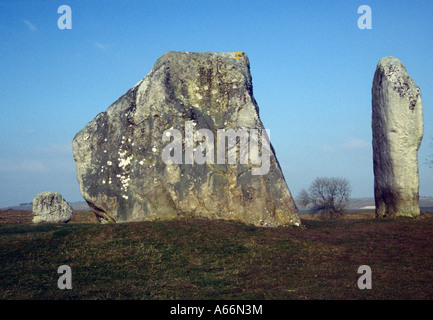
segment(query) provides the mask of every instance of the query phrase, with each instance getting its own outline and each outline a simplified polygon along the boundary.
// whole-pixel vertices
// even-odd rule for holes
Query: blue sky
[[[433,196],[433,169],[424,163],[433,152],[433,130],[432,126],[433,84],[433,0],[404,1],[336,0],[233,1],[217,0],[170,1],[166,0],[149,1],[127,0],[118,1],[70,0],[59,1],[41,0],[1,0],[0,5],[0,128],[0,207],[31,201],[37,193],[49,190],[60,192],[69,201],[81,201],[72,154],[71,141],[77,132],[147,74],[157,59],[167,51],[218,52],[245,51],[249,56],[255,96],[265,128],[270,129],[270,137],[290,189],[295,196],[318,176],[346,177],[352,184],[352,197],[373,197],[373,182],[371,116],[371,87],[375,68],[380,58],[391,55],[400,59],[422,92],[424,112],[424,139],[419,153],[420,171],[420,196]],[[62,4],[69,5],[72,11],[72,29],[60,30],[56,24],[60,16],[56,9]],[[372,10],[372,30],[358,29],[358,8],[368,4]]]

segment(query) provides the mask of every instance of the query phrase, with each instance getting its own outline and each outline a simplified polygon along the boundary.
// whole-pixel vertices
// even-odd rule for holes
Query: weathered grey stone
[[[379,61],[374,77],[372,89],[372,120],[373,142],[374,188],[377,217],[389,216],[393,217],[400,216],[408,216],[413,217],[419,215],[419,193],[418,152],[423,136],[423,117],[421,93],[419,88],[407,73],[404,65],[397,59],[393,57],[386,57]]]
[[[33,201],[33,223],[39,223],[43,222],[52,223],[67,223],[72,217],[73,211],[72,207],[59,193],[55,192],[45,192],[37,194]]]
[[[241,164],[239,155],[234,164],[217,162],[219,152],[229,150],[228,142],[225,149],[215,149],[205,154],[214,155],[214,162],[188,164],[190,146],[186,140],[197,136],[197,129],[208,129],[215,138],[216,145],[218,130],[232,129],[239,133],[241,129],[263,129],[256,102],[253,95],[249,61],[245,53],[208,53],[168,52],[158,59],[150,73],[80,131],[73,140],[73,150],[81,193],[101,221],[125,222],[184,217],[203,217],[213,219],[230,219],[258,225],[275,226],[300,224],[298,212],[273,151],[264,144],[259,148],[262,152],[269,151],[269,170],[265,167],[262,175],[253,172],[261,167],[253,160],[258,158],[250,152],[251,161]],[[163,136],[170,136],[170,130],[177,130],[182,134],[180,146],[181,162],[168,164],[163,158],[168,146],[174,143],[173,137],[163,140]],[[209,140],[194,141],[194,150],[200,150]],[[187,127],[194,128],[195,135],[187,134]],[[238,148],[238,153],[246,154]],[[176,154],[173,150],[169,155]]]

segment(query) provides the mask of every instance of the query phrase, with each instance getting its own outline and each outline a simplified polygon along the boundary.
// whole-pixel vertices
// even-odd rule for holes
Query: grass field
[[[31,211],[2,211],[0,215],[0,299],[182,299],[394,299],[433,299],[433,216],[427,212],[417,219],[374,219],[372,212],[348,213],[343,219],[335,221],[321,221],[310,215],[300,215],[305,228],[263,228],[230,221],[214,221],[195,219],[100,225],[89,211],[77,211],[69,224],[31,224]],[[61,290],[57,287],[58,267],[67,264],[72,270],[72,290]],[[362,265],[370,265],[372,272],[372,290],[360,290],[357,285],[358,269]]]

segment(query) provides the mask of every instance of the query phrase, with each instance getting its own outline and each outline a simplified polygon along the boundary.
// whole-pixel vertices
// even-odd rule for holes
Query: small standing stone
[[[44,192],[38,194],[33,201],[33,223],[39,223],[43,222],[52,223],[66,223],[72,218],[73,208],[59,193],[55,192]]]

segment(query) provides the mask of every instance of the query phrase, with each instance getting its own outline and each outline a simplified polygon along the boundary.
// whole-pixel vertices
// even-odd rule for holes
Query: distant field
[[[427,213],[416,219],[371,219],[373,212],[350,213],[339,221],[318,221],[315,216],[301,215],[305,228],[263,228],[236,222],[195,219],[100,225],[95,222],[93,214],[88,211],[76,213],[69,224],[31,224],[31,212],[1,211],[0,216],[0,300],[15,299],[192,299],[256,299],[433,299],[433,216]],[[73,277],[73,290],[57,289],[57,267],[65,264],[71,266]],[[373,277],[373,290],[361,290],[357,287],[358,269],[362,265],[370,265]]]
[[[370,210],[374,210],[375,203],[374,198],[350,198],[347,208],[350,211]],[[422,211],[433,212],[433,197],[420,197],[420,206]],[[9,210],[28,211],[32,210],[32,203],[23,203],[25,204],[4,208],[0,210]],[[83,202],[71,202],[70,204],[74,210],[79,211],[84,211],[91,210],[87,203],[82,201]],[[303,207],[300,199],[294,198],[295,202],[298,208],[300,213],[308,212],[307,208]]]
[[[374,198],[370,198],[351,198],[347,206],[347,211],[355,211],[374,210],[375,202]],[[421,197],[419,199],[421,211],[431,212],[433,213],[433,197]],[[295,199],[298,208],[301,213],[309,211],[302,204],[301,199]]]

